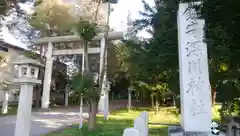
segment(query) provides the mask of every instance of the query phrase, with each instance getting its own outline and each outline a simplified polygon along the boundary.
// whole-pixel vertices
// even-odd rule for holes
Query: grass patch
[[[221,107],[221,105],[217,104],[219,105],[215,105],[212,109],[212,117],[214,121],[219,122],[220,122],[220,115],[219,111]]]
[[[0,111],[0,116],[5,116],[12,115],[16,115],[17,111],[17,108],[19,107],[15,106],[9,106],[8,108],[8,112],[6,114],[2,114]]]
[[[55,132],[44,136],[122,136],[124,129],[129,127],[133,127],[133,122],[138,115],[143,111],[147,111],[149,114],[149,122],[173,123],[178,123],[179,121],[177,116],[173,114],[172,114],[166,109],[160,109],[158,115],[155,115],[153,111],[149,108],[139,108],[137,109],[133,109],[130,113],[126,110],[122,110],[116,111],[112,113],[111,114],[108,121],[105,121],[102,116],[99,115],[97,119],[97,130],[94,132],[89,132],[88,133],[86,123],[84,126],[82,130],[79,130],[77,125],[74,126],[70,128],[67,128],[60,132]],[[152,136],[167,136],[167,126],[153,126],[149,125],[150,135]]]
[[[141,112],[146,111],[149,113],[149,122],[154,123],[176,124],[178,124],[180,120],[179,119],[179,115],[176,114],[176,109],[172,107],[167,107],[169,108],[161,108],[159,109],[159,113],[155,115],[153,110],[149,108],[141,108],[133,109],[132,109],[131,113],[126,110],[119,110],[111,113],[111,114],[108,121],[104,121],[103,116],[98,116],[97,121],[97,130],[94,132],[88,132],[86,123],[81,131],[78,129],[78,125],[76,125],[72,127],[64,129],[60,132],[56,132],[45,135],[43,136],[122,136],[123,132],[125,128],[133,127],[133,122],[136,118]],[[168,131],[167,126],[163,126],[149,125],[150,136],[168,136]],[[219,118],[218,114],[214,113],[213,115],[215,120]],[[213,112],[214,112],[219,108],[214,108]]]

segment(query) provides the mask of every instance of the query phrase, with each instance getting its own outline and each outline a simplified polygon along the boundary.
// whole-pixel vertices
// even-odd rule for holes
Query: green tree
[[[136,32],[145,28],[153,28],[146,31],[152,34],[152,38],[151,38],[146,41],[135,43],[132,41],[125,41],[125,45],[128,46],[128,56],[125,61],[127,62],[128,66],[128,71],[131,76],[131,80],[135,80],[135,82],[145,90],[154,96],[157,94],[160,96],[164,96],[163,94],[169,91],[169,88],[176,93],[176,96],[179,95],[179,89],[175,87],[178,80],[177,75],[178,77],[178,52],[177,29],[177,19],[176,14],[178,5],[171,3],[167,3],[163,6],[154,5],[156,7],[151,7],[147,2],[143,1],[145,12],[141,12],[142,18],[134,21],[134,25]]]
[[[70,9],[70,6],[60,2],[61,1],[55,0],[45,0],[42,3],[34,8],[34,12],[31,16],[30,15],[28,20],[31,26],[32,26],[39,31],[40,31],[40,37],[44,37],[51,36],[49,37],[56,36],[70,34],[74,34],[71,31],[73,27],[73,25],[76,21],[76,19],[69,13]]]
[[[192,7],[198,9],[202,12],[199,12],[201,18],[204,18],[206,22],[205,28],[206,32],[206,36],[205,39],[207,43],[209,57],[210,71],[210,80],[213,88],[217,87],[217,91],[222,90],[218,88],[226,88],[218,93],[218,97],[221,98],[225,97],[227,93],[231,93],[232,88],[228,83],[235,85],[238,85],[239,75],[239,59],[235,59],[239,57],[239,45],[240,41],[238,37],[240,35],[239,31],[240,18],[239,16],[240,12],[239,5],[239,1],[235,0],[228,1],[214,0],[216,1],[205,0],[201,0],[202,4],[198,7]],[[233,93],[237,93],[234,95],[229,95],[231,102],[228,102],[224,99],[222,99],[223,106],[222,108],[224,109],[233,103],[235,103],[235,99],[239,98],[238,94],[237,96],[238,91],[236,91],[237,87]],[[226,84],[222,84],[223,82],[227,82]],[[217,86],[221,85],[221,87]],[[223,67],[224,64],[224,69]]]
[[[82,72],[87,75],[86,79],[90,78],[92,78],[91,80],[93,80],[93,77],[90,72],[89,66],[88,51],[88,47],[90,42],[92,42],[93,38],[98,34],[97,27],[96,23],[93,23],[89,21],[81,20],[77,23],[76,28],[77,32],[81,39],[83,39],[84,43],[84,48],[83,46],[84,51],[83,56],[84,56],[85,66],[85,71]],[[100,95],[100,91],[101,92],[98,88],[93,88],[88,84],[87,83],[85,88],[89,87],[87,93],[83,93],[83,94],[88,96],[87,98],[89,102],[90,111],[89,112],[89,120],[88,127],[89,131],[94,131],[96,127],[96,120],[97,108]],[[85,76],[81,77],[84,78],[85,78]],[[85,79],[82,79],[83,82]],[[89,83],[91,82],[86,82]],[[90,86],[87,86],[88,85]]]

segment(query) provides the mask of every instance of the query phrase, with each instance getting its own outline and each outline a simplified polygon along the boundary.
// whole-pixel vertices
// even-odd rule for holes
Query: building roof
[[[25,52],[23,51],[33,53],[31,50],[28,50],[21,47],[10,44],[4,41],[1,41],[0,39],[0,47],[1,45],[7,47],[20,51]],[[54,63],[61,64],[61,65],[65,65],[65,66],[67,65],[63,63],[58,61],[54,61]],[[37,55],[35,56],[40,58],[41,57],[39,53],[34,52],[34,54]]]
[[[24,51],[29,51],[25,49],[18,46],[13,45],[1,40],[0,41],[0,45],[4,45],[3,46],[12,48],[17,50]]]

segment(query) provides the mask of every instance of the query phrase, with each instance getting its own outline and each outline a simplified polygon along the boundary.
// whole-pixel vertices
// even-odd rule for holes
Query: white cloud
[[[140,18],[139,13],[139,11],[143,11],[144,10],[143,5],[141,0],[120,0],[118,4],[116,5],[112,14],[111,15],[110,26],[116,30],[117,31],[125,31],[127,27],[126,22],[127,24],[126,20],[128,15],[128,11],[130,11],[132,14],[132,18],[135,19]],[[151,36],[147,33],[148,32],[143,31],[139,33],[138,36],[142,36],[147,38]],[[152,7],[154,4],[154,0],[146,0],[146,2],[150,4]]]

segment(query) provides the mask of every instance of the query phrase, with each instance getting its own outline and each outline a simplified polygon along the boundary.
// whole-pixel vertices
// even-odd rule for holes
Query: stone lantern
[[[17,85],[20,85],[20,93],[18,105],[17,118],[15,132],[15,136],[28,136],[30,135],[31,121],[32,99],[34,85],[39,84],[41,84],[41,80],[38,79],[39,69],[39,68],[44,66],[37,60],[28,58],[24,56],[19,56],[13,63],[13,64],[16,69],[16,74],[12,82]]]

